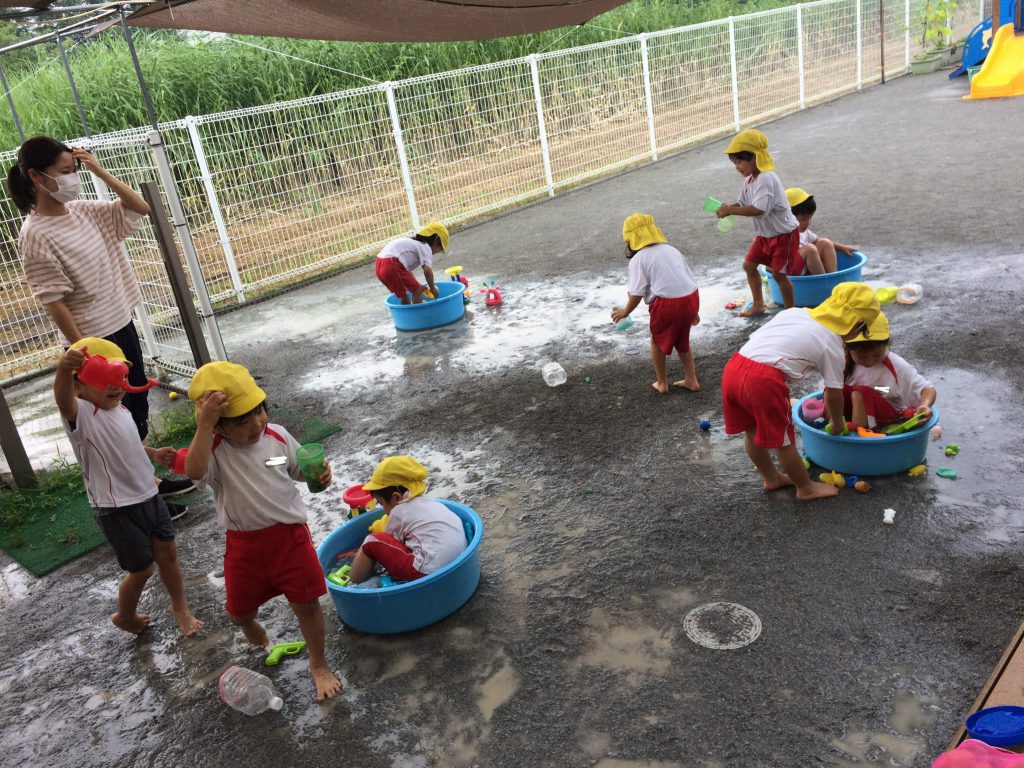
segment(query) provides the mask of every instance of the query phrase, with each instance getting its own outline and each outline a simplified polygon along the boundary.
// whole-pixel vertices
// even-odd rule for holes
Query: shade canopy
[[[137,10],[128,19],[135,26],[197,30],[236,34],[331,40],[378,42],[433,42],[486,39],[530,33],[582,23],[627,1],[625,0],[165,0]]]

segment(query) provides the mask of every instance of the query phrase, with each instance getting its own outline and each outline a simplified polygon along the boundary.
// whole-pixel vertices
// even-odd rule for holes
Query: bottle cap
[[[283,705],[283,699],[277,696],[273,696],[269,701],[269,708],[276,711],[282,709]]]

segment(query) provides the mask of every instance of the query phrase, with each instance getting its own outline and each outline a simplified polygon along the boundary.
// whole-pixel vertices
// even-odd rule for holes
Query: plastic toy
[[[179,395],[176,391],[170,391],[168,395],[169,400],[174,400],[178,399]]]
[[[802,407],[802,415],[806,421],[811,422],[819,418],[823,417],[825,410],[824,400],[813,398],[804,401]]]
[[[432,300],[436,298],[434,294],[430,290],[429,288],[425,288],[422,295],[425,299]]]
[[[842,488],[846,486],[846,480],[844,476],[838,472],[832,471],[833,472],[821,473],[819,477],[820,482],[836,486],[838,488]]]
[[[937,425],[930,430],[931,439],[935,440],[939,440],[943,436],[944,430],[941,425]]]
[[[896,512],[893,508],[886,508],[883,513],[883,523],[889,525],[894,524],[894,520]]]
[[[379,577],[379,585],[381,588],[395,586],[395,583],[393,579],[390,575],[385,573]]]
[[[862,493],[866,493],[871,490],[871,486],[867,481],[863,480],[858,480],[853,486],[858,492]]]
[[[349,575],[351,564],[347,564],[334,571],[327,573],[326,577],[328,581],[338,586],[345,587],[350,586],[351,582]]]
[[[896,435],[901,434],[910,430],[917,426],[920,422],[920,417],[915,415],[903,422],[898,424],[888,426],[883,430],[886,435]]]
[[[464,305],[469,304],[470,298],[469,280],[460,274],[463,269],[463,266],[453,266],[445,269],[445,273],[450,276],[452,281],[461,283],[465,289],[463,293],[463,301]]]
[[[898,287],[894,286],[876,288],[876,295],[881,305],[882,304],[889,304],[895,301],[897,296]]]
[[[710,421],[706,419],[700,420],[699,426],[702,431],[709,431],[711,427]]]
[[[830,435],[834,435],[834,433],[831,422],[825,425],[825,432]],[[841,433],[842,436],[846,436],[850,434],[850,429],[848,425],[844,425],[843,431]]]
[[[277,643],[271,647],[268,655],[265,660],[265,665],[270,666],[275,666],[279,664],[282,658],[297,655],[306,649],[307,643],[303,641]]]
[[[176,449],[173,467],[173,473],[180,475],[185,475],[185,463],[189,450],[188,448],[182,448],[177,450]]]
[[[858,476],[853,474],[849,474],[845,476],[847,487],[854,487],[859,480]]]
[[[376,508],[377,504],[370,493],[364,490],[362,484],[356,484],[347,488],[343,494],[343,502],[350,507],[348,518],[350,519]]]
[[[82,350],[85,355],[85,361],[77,373],[77,379],[82,383],[104,390],[110,387],[118,387],[129,393],[142,393],[159,384],[156,379],[149,379],[147,384],[139,386],[133,386],[128,381],[128,366],[125,362],[117,360],[111,361],[100,355],[88,355],[87,348],[83,347]]]
[[[970,94],[963,98],[967,99],[992,98],[1024,95],[1024,36],[1017,35],[1014,22],[1000,25],[993,36],[988,55],[982,68],[970,81]],[[1011,8],[1018,4],[1007,2]]]
[[[805,469],[810,469],[811,463],[807,457],[803,455],[802,459]]]
[[[830,297],[834,286],[844,282],[860,282],[863,268],[868,258],[858,250],[851,254],[837,253],[837,271],[818,275],[791,276],[789,280],[793,288],[794,305],[798,307],[815,307]],[[782,294],[773,276],[767,274],[768,290],[772,301],[781,306],[783,302]]]
[[[945,456],[954,456],[958,454],[960,450],[958,446],[954,444],[950,444],[946,446],[945,451]]]
[[[907,474],[911,477],[919,477],[925,474],[927,468],[925,464],[918,464],[908,470]]]
[[[936,471],[936,474],[940,477],[953,480],[957,479],[957,473],[955,469],[949,468],[941,468]]]
[[[383,301],[390,313],[397,330],[414,331],[430,329],[456,322],[464,316],[465,306],[463,299],[462,284],[449,281],[441,281],[436,283],[439,295],[437,299],[416,304],[403,305],[397,296],[390,292]]]
[[[382,517],[374,521],[369,527],[369,532],[374,533],[379,533],[384,532],[385,528],[386,528],[389,516],[388,514],[384,514]]]
[[[886,434],[882,433],[875,432],[869,429],[862,427],[857,426],[856,432],[859,437],[866,438],[883,438],[887,436]]]
[[[481,292],[485,294],[485,304],[487,307],[502,305],[503,299],[500,293],[501,286],[496,286],[494,281],[492,280],[489,285],[485,280]]]

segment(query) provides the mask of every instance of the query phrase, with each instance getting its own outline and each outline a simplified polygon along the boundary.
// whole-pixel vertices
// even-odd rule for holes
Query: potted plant
[[[957,6],[955,0],[924,0],[924,4],[918,20],[920,25],[922,52],[911,60],[911,69],[914,74],[922,74],[934,71],[951,63],[956,53],[956,46],[951,43],[951,29],[953,13]]]

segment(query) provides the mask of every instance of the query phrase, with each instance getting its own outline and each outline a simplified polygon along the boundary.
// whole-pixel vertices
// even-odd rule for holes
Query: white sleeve
[[[632,296],[645,297],[650,286],[650,282],[648,278],[645,274],[640,262],[641,260],[640,251],[629,260],[628,267],[628,274],[627,293]]]
[[[916,407],[920,404],[923,391],[933,385],[918,372],[914,367],[901,357],[890,352],[888,356],[897,374],[899,395],[900,402],[907,407]]]
[[[844,383],[845,356],[843,351],[842,342],[838,336],[832,334],[835,340],[834,344],[830,341],[825,344],[818,358],[817,366],[823,378],[824,387],[828,388],[841,389]]]

